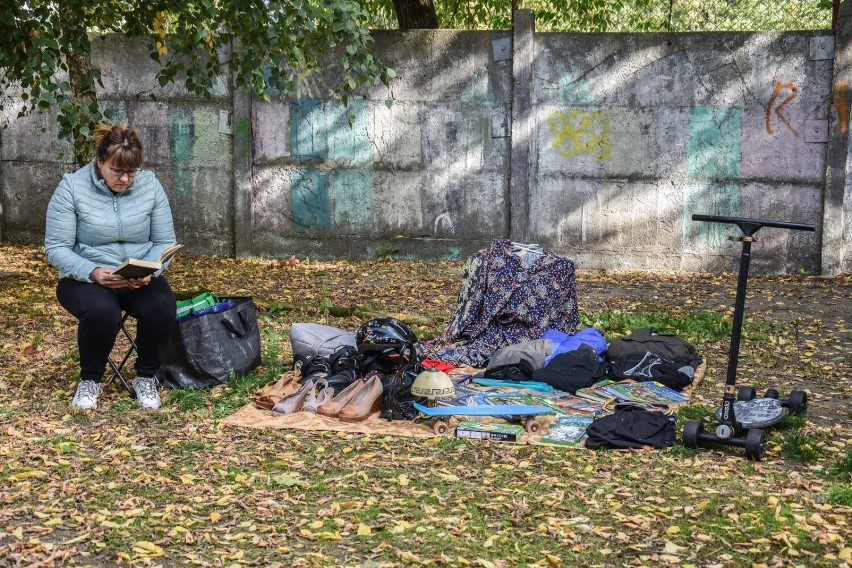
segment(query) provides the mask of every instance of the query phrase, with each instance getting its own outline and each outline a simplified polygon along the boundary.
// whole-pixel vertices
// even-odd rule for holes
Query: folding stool
[[[108,382],[118,377],[124,387],[128,392],[131,398],[136,398],[136,394],[132,387],[128,382],[122,373],[122,370],[132,355],[138,350],[133,337],[127,328],[127,320],[130,316],[129,312],[125,312],[121,320],[121,331],[129,343],[129,346],[120,363],[116,364],[111,355],[108,358],[108,362],[113,371],[112,376],[106,381]]]

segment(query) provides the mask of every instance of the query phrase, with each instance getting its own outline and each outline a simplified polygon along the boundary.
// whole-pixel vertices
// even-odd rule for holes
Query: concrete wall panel
[[[499,237],[520,235],[575,259],[580,267],[616,270],[735,270],[740,248],[726,239],[736,228],[691,221],[693,213],[755,217],[815,223],[817,233],[764,230],[752,260],[756,271],[783,272],[852,266],[849,182],[850,151],[831,154],[839,135],[849,137],[849,78],[833,76],[847,67],[849,47],[827,32],[631,34],[535,34],[526,15],[522,31],[472,32],[441,30],[379,31],[374,34],[376,55],[399,74],[389,87],[378,83],[360,88],[345,105],[326,96],[339,71],[331,63],[316,75],[300,79],[297,91],[267,103],[230,91],[231,77],[220,77],[212,100],[199,100],[177,84],[160,88],[144,42],[111,35],[94,38],[93,62],[105,75],[99,98],[114,117],[137,128],[146,151],[146,166],[156,171],[171,199],[180,238],[195,252],[285,257],[295,253],[327,258],[365,258],[392,249],[402,258],[461,259]],[[9,125],[0,138],[1,237],[39,241],[46,202],[70,158],[70,145],[56,139],[55,117],[48,114],[15,119],[13,103],[2,116]],[[830,205],[824,190],[828,160],[835,175]],[[829,218],[834,245],[823,242],[823,220]],[[833,245],[840,251],[827,265],[824,258]],[[234,145],[240,146],[240,168],[235,167]]]

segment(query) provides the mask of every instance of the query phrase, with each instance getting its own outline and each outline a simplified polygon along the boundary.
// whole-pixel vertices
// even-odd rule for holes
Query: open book
[[[158,261],[148,261],[130,258],[117,267],[113,272],[126,278],[143,278],[154,273],[162,268],[163,264],[171,259],[183,245],[174,243],[165,248],[160,255]]]

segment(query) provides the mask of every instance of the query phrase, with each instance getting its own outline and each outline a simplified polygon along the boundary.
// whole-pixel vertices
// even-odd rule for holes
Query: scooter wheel
[[[754,461],[761,461],[766,454],[767,440],[765,432],[761,429],[749,429],[745,441],[745,451],[747,459]]]
[[[779,399],[780,395],[779,391],[774,388],[770,388],[766,390],[764,397],[767,398],[775,399]]]
[[[807,393],[803,391],[796,390],[791,392],[785,406],[787,406],[792,413],[802,414],[806,413],[808,404]]]
[[[740,387],[738,391],[737,397],[737,401],[749,401],[756,398],[756,390],[752,387]]]
[[[687,421],[684,426],[682,435],[683,441],[684,447],[696,449],[699,448],[699,436],[703,431],[703,425],[701,421],[693,420],[691,421]]]

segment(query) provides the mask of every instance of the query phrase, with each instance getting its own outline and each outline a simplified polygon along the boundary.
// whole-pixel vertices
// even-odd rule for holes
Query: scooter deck
[[[465,406],[449,406],[427,407],[415,402],[414,407],[423,414],[430,417],[475,416],[490,416],[494,417],[515,416],[531,416],[555,413],[554,409],[548,406],[532,405],[487,405]]]
[[[782,406],[780,400],[772,398],[755,398],[747,401],[736,401],[734,404],[734,412],[736,419],[740,426],[747,429],[756,428],[764,428],[778,423],[787,413],[788,409]],[[722,406],[716,409],[716,416],[717,420],[721,420],[722,416]]]

